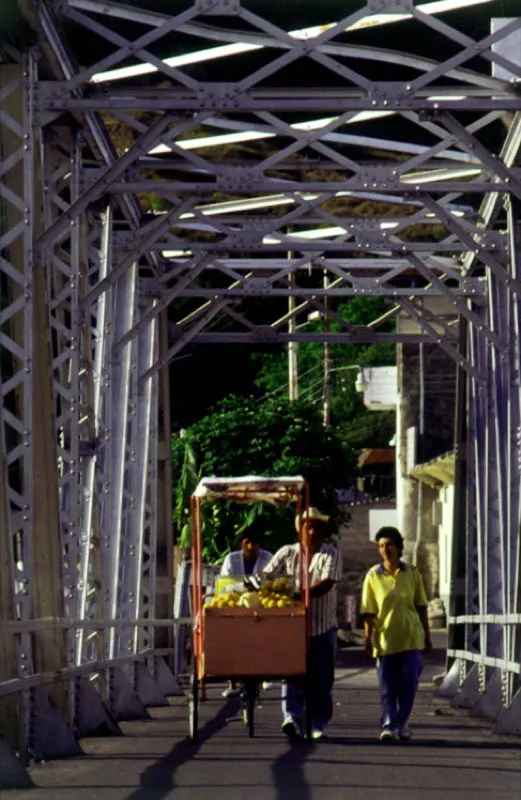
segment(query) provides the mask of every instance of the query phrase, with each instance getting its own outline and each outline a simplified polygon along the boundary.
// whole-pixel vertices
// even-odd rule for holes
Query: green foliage
[[[178,477],[174,499],[173,522],[178,533],[177,545],[185,548],[191,546],[190,498],[197,485],[199,477],[194,451],[189,442],[177,437],[174,441],[172,447],[173,459]]]
[[[394,411],[370,411],[364,407],[363,411],[359,414],[350,418],[344,422],[341,421],[337,427],[337,434],[343,445],[358,451],[367,447],[386,448],[395,433],[396,427],[396,416]]]
[[[331,421],[341,441],[347,448],[378,447],[387,445],[395,430],[394,416],[392,412],[370,412],[364,405],[362,395],[355,390],[357,370],[355,365],[362,367],[391,365],[395,363],[395,346],[391,344],[364,344],[346,343],[330,345],[331,371]],[[302,400],[318,408],[322,401],[324,360],[323,347],[320,343],[306,343],[298,345],[299,396]],[[266,392],[268,396],[287,397],[288,377],[287,351],[252,354],[252,358],[260,364],[256,384]],[[353,297],[346,303],[339,306],[336,313],[355,326],[364,326],[384,315],[389,309],[382,297]],[[378,331],[392,331],[395,327],[392,319],[379,326]],[[306,330],[322,331],[322,321],[306,324]],[[333,320],[330,325],[331,332],[343,330],[340,322]]]
[[[273,476],[302,474],[310,483],[312,503],[335,515],[334,489],[342,484],[353,473],[355,462],[353,449],[343,446],[334,431],[323,428],[320,416],[314,408],[303,402],[291,403],[285,399],[269,399],[260,402],[254,398],[231,396],[221,402],[214,411],[190,427],[182,438],[174,436],[172,442],[174,485],[174,520],[180,543],[186,544],[187,496],[200,476],[236,477],[250,474]],[[270,550],[294,539],[294,508],[275,509],[263,504],[240,505],[221,502],[205,504],[203,557],[210,561],[219,561],[229,549],[235,547],[241,530],[255,519],[266,530],[265,545]]]

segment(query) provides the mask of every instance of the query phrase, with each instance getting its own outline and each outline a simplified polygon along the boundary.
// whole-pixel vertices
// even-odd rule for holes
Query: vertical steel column
[[[476,362],[479,366],[479,373],[487,376],[486,386],[480,390],[477,386],[473,393],[477,433],[474,446],[475,469],[477,478],[476,483],[476,510],[477,520],[476,541],[477,571],[476,575],[477,595],[476,611],[471,613],[486,614],[489,607],[490,589],[490,544],[494,536],[494,521],[491,516],[495,497],[494,490],[496,485],[494,440],[493,439],[493,374],[490,368],[491,362],[491,349],[488,341],[476,331],[475,338],[477,354]],[[479,626],[473,626],[475,633],[474,645],[471,649],[486,655],[489,644],[490,629],[488,625],[480,622]],[[478,669],[481,690],[485,689],[487,674],[484,665],[479,664]],[[486,318],[486,309],[480,313]]]
[[[56,459],[58,472],[60,527],[64,589],[65,613],[71,620],[75,619],[80,585],[79,554],[81,530],[80,493],[81,472],[80,459],[81,419],[84,415],[84,404],[82,396],[82,371],[80,367],[82,356],[79,301],[80,281],[81,238],[85,234],[83,217],[72,222],[68,234],[53,246],[47,258],[47,288],[52,361],[51,368],[54,408]],[[55,137],[51,131],[42,131],[43,207],[44,227],[49,228],[68,202],[73,202],[78,197],[81,163],[81,143],[78,134],[66,139]],[[66,634],[67,644],[67,664],[74,664],[76,660],[75,630],[71,628]]]
[[[32,108],[29,100],[35,65],[30,57],[25,57],[15,64],[0,64],[1,115],[0,120],[0,154],[2,179],[0,183],[0,281],[2,304],[0,311],[0,361],[1,379],[3,468],[1,477],[4,483],[2,516],[8,524],[6,553],[11,563],[2,560],[0,577],[4,588],[13,587],[12,608],[15,619],[27,620],[31,618],[31,584],[33,496],[32,490],[33,428],[32,386],[33,362],[33,255],[34,187],[32,119]],[[23,633],[20,638],[16,654],[17,672],[21,677],[33,673],[32,641],[29,633]],[[24,693],[20,724],[22,739],[26,739],[29,721],[29,693]]]
[[[468,407],[467,402],[469,381],[465,370],[460,366],[457,372],[455,429],[455,472],[454,481],[455,497],[452,530],[451,574],[449,617],[455,617],[463,615],[466,609],[466,537],[468,508],[467,489],[470,484],[468,480],[469,459],[470,453]],[[449,622],[448,631],[448,650],[465,650],[466,627]],[[460,353],[466,357],[469,348],[468,343],[467,321],[460,318],[459,325]],[[447,673],[455,661],[452,657],[447,658]]]
[[[508,538],[505,543],[506,593],[507,613],[521,613],[521,300],[511,291],[508,301],[509,344],[508,348],[509,366],[509,398],[507,424],[508,478],[507,492],[508,514]],[[513,280],[521,280],[521,203],[511,195],[506,202],[508,233],[508,243],[510,275]],[[505,634],[505,658],[513,662],[521,663],[521,625],[507,627]],[[521,689],[521,677],[508,673],[502,685],[504,705],[511,702],[515,692]]]
[[[506,604],[506,596],[509,590],[508,585],[504,585],[502,578],[506,568],[506,558],[505,545],[508,535],[510,511],[509,507],[510,487],[505,479],[510,477],[511,440],[509,427],[511,398],[511,376],[510,349],[514,343],[512,325],[511,293],[506,285],[495,277],[491,278],[489,298],[491,325],[504,344],[504,349],[500,352],[491,346],[492,364],[492,374],[496,376],[494,396],[495,445],[498,474],[504,479],[498,482],[498,544],[497,565],[499,573],[494,591],[502,597],[502,606]],[[505,250],[508,246],[505,241]]]
[[[120,605],[121,593],[125,587],[120,586],[121,574],[121,551],[125,513],[125,478],[127,473],[128,457],[127,442],[129,418],[129,404],[132,358],[134,343],[133,340],[124,346],[118,354],[110,353],[111,370],[110,379],[110,413],[111,421],[110,462],[109,529],[103,533],[108,537],[108,590],[110,618],[115,619],[120,616]],[[112,305],[113,324],[111,332],[111,342],[117,341],[129,331],[134,323],[134,314],[137,266],[133,263],[116,283]],[[111,628],[108,645],[109,649],[108,654],[111,658],[118,654],[118,649],[115,630]]]
[[[13,541],[10,534],[8,510],[9,506],[7,497],[8,487],[8,479],[6,465],[6,453],[2,404],[0,404],[0,624],[15,619],[14,584],[14,577],[13,568],[14,564]],[[19,729],[17,699],[14,695],[0,698],[0,736],[5,738],[14,749],[19,746]],[[17,649],[14,634],[0,634],[0,681],[10,680],[17,677]],[[2,375],[0,370],[0,393],[2,385]]]
[[[155,373],[151,380],[150,391],[150,422],[146,489],[143,524],[144,528],[142,573],[141,582],[141,614],[143,618],[153,618],[160,615],[156,613],[157,555],[158,528],[157,522],[158,462],[158,379]],[[140,631],[141,639],[141,647],[145,649],[157,646],[155,638],[155,628],[146,626]],[[157,322],[154,339],[154,358],[157,359],[159,354],[157,328]],[[171,631],[167,630],[167,642],[165,646],[172,645],[171,638]],[[167,610],[166,618],[172,616],[172,612]]]
[[[102,437],[101,424],[102,384],[104,367],[107,308],[107,293],[102,293],[94,307],[82,313],[82,371],[85,375],[84,400],[84,417],[87,428],[86,450],[81,454],[82,476],[82,505],[77,604],[76,616],[79,621],[103,616],[100,600],[100,533],[99,529],[100,513],[100,503],[103,498],[103,484],[98,475],[100,458],[106,443]],[[85,250],[81,280],[81,296],[85,295],[90,287],[90,272],[94,273],[96,280],[102,280],[107,274],[109,262],[110,240],[112,232],[112,213],[109,206],[100,225],[92,219],[84,237]],[[99,631],[87,632],[80,627],[76,633],[76,665],[101,656]],[[91,242],[90,227],[94,228],[95,239],[100,241]],[[87,216],[86,225],[90,222]]]
[[[171,618],[173,610],[173,540],[172,517],[171,435],[170,414],[170,390],[169,367],[165,366],[159,371],[154,388],[157,397],[155,414],[156,432],[156,454],[150,468],[151,473],[149,502],[153,515],[150,521],[151,550],[153,562],[152,570],[154,578],[152,588],[154,596],[150,602],[158,617]],[[157,343],[159,359],[168,352],[168,326],[167,311],[162,311],[158,318]],[[156,647],[173,647],[173,628],[163,628],[154,631],[154,642]]]
[[[95,315],[94,340],[94,421],[96,433],[96,467],[93,475],[89,476],[89,485],[93,480],[93,491],[89,499],[93,520],[98,536],[98,548],[93,566],[101,574],[101,602],[102,616],[104,620],[111,619],[111,607],[112,566],[111,559],[113,543],[111,537],[112,491],[112,358],[114,289],[109,285],[92,307],[85,311],[90,315]],[[89,284],[94,283],[107,276],[111,272],[113,260],[112,239],[113,233],[113,210],[109,205],[103,218],[98,253],[94,255],[95,264]],[[103,654],[108,657],[112,632],[108,629],[103,630]],[[89,652],[89,658],[95,656]]]
[[[484,613],[506,614],[509,604],[508,597],[510,580],[505,559],[509,520],[508,500],[510,472],[509,457],[510,434],[508,428],[510,384],[510,375],[508,351],[499,352],[489,344],[489,371],[491,390],[491,399],[488,422],[490,447],[487,453],[490,473],[488,486],[489,500],[488,504],[489,536],[487,544],[487,606]],[[489,318],[491,327],[501,337],[506,347],[510,337],[508,316],[508,290],[496,277],[489,274]],[[484,654],[498,658],[506,658],[507,626],[490,624],[487,628],[488,638]],[[508,679],[505,670],[502,674],[503,683]]]
[[[131,342],[136,362],[132,364],[131,381],[130,420],[128,424],[128,460],[126,472],[126,487],[127,493],[122,527],[121,558],[121,578],[120,615],[128,620],[137,619],[141,616],[143,602],[143,570],[149,568],[150,553],[145,545],[145,521],[150,442],[152,388],[152,379],[142,382],[139,378],[152,366],[155,349],[155,337],[156,321],[154,317],[149,324]],[[128,652],[137,652],[141,643],[138,628],[130,626],[121,630],[120,650]]]
[[[471,362],[480,373],[487,376],[486,392],[481,391],[475,380],[470,377],[468,406],[469,436],[472,446],[468,451],[468,473],[467,496],[468,506],[467,595],[466,614],[501,615],[516,613],[519,607],[520,513],[520,456],[521,448],[520,425],[520,360],[519,299],[497,276],[487,270],[488,292],[488,307],[480,310],[484,323],[498,336],[500,347],[495,346],[474,328],[469,329],[469,346]],[[512,625],[486,623],[483,619],[479,624],[467,623],[466,649],[484,656],[517,663],[520,655],[516,651],[516,631]],[[516,220],[509,198],[510,270],[513,277],[517,270],[515,234]],[[514,683],[512,672],[501,668],[502,705],[507,708],[513,697]],[[478,668],[480,690],[484,692],[493,670],[480,663]],[[475,543],[476,553],[472,552],[471,543]]]
[[[58,413],[55,402],[53,374],[54,364],[51,343],[53,332],[51,325],[51,308],[52,298],[49,293],[49,276],[54,266],[53,251],[49,249],[41,260],[33,263],[33,289],[34,293],[32,333],[33,341],[32,403],[33,407],[33,476],[32,488],[34,512],[32,523],[32,573],[31,609],[33,617],[58,620],[64,617],[63,544],[60,532],[60,491],[57,464],[56,420]],[[74,651],[67,653],[64,629],[57,625],[47,630],[36,631],[32,634],[34,667],[37,672],[56,672],[66,666],[68,658],[72,661]],[[33,121],[32,139],[40,142],[40,149],[35,147],[33,163],[34,179],[33,234],[36,239],[46,224],[41,211],[45,203],[43,193],[42,130],[36,128]],[[45,703],[43,690],[30,691],[33,712],[28,739],[30,748],[41,742],[39,726]],[[67,685],[58,681],[48,687],[48,692],[63,717],[67,720]],[[31,78],[31,92],[28,99],[29,107],[35,103],[37,74],[35,68]],[[63,738],[69,741],[73,738],[62,720]]]
[[[123,619],[132,619],[135,614],[136,603],[139,606],[136,594],[137,577],[136,562],[141,544],[138,525],[134,522],[137,513],[136,496],[139,482],[138,473],[138,418],[137,414],[138,400],[138,343],[135,336],[127,344],[130,357],[130,367],[128,379],[128,396],[127,400],[128,412],[126,436],[121,521],[118,616]],[[115,651],[121,654],[132,652],[134,636],[133,628],[129,626],[116,631],[117,646]],[[134,311],[138,310],[136,298],[133,298]]]
[[[467,483],[466,490],[467,500],[465,537],[466,541],[466,600],[465,605],[467,614],[478,614],[484,601],[483,575],[480,568],[483,556],[481,543],[485,537],[486,515],[484,506],[486,494],[486,460],[480,456],[486,447],[486,433],[483,408],[487,401],[487,393],[485,387],[480,386],[477,380],[472,376],[467,378],[468,382],[467,396],[468,408],[467,471]],[[474,326],[468,326],[468,356],[472,365],[478,370],[483,369],[481,343]],[[465,624],[465,646],[468,651],[477,652],[479,633],[474,624]],[[466,664],[462,667],[466,672]]]
[[[156,333],[157,321],[154,317],[146,328],[139,333],[137,339],[137,397],[136,420],[137,435],[136,440],[135,467],[133,471],[133,489],[134,507],[130,522],[130,539],[127,551],[127,585],[129,593],[129,600],[126,612],[129,619],[150,615],[151,603],[150,569],[154,554],[150,548],[153,541],[145,539],[147,514],[147,503],[150,478],[150,457],[156,448],[151,447],[151,436],[155,435],[153,428],[153,411],[152,406],[154,379],[151,375],[146,381],[139,380],[151,367],[156,356]],[[143,647],[143,638],[137,627],[132,632],[132,638],[128,645],[134,653]]]
[[[31,619],[31,539],[33,506],[32,483],[33,442],[32,438],[33,292],[34,159],[32,129],[32,109],[29,99],[35,66],[30,58],[25,57],[17,64],[0,64],[3,117],[0,121],[2,174],[0,189],[2,224],[0,240],[0,265],[2,285],[2,300],[0,345],[2,380],[1,385],[7,485],[5,495],[13,562],[11,567],[15,582],[15,614],[18,619],[27,620]],[[18,654],[18,673],[22,676],[33,672],[31,637],[23,633]]]

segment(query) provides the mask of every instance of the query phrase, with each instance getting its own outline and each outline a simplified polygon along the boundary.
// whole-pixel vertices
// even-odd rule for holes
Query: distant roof
[[[201,479],[193,495],[206,501],[218,499],[226,499],[241,503],[260,501],[280,505],[284,505],[296,500],[305,486],[305,479],[301,476],[265,477],[252,475],[240,477],[205,477]]]
[[[361,451],[358,461],[358,467],[367,466],[374,464],[393,463],[395,459],[395,447],[389,447],[387,448],[366,448]]]
[[[450,485],[454,483],[455,473],[455,451],[449,451],[427,462],[417,465],[411,470],[410,475],[420,481],[429,485],[434,488],[440,487],[442,485]]]

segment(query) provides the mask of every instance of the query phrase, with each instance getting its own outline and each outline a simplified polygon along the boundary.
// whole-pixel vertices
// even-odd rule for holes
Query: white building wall
[[[398,527],[398,513],[396,508],[388,508],[384,509],[378,508],[373,508],[369,510],[369,540],[374,541],[376,534],[381,527],[387,526]]]
[[[400,397],[398,394],[398,399],[396,411],[396,423],[395,446],[396,466],[395,464],[396,486],[397,527],[402,533],[404,524],[403,515],[403,478],[401,465],[402,463],[402,417],[400,411],[401,406],[400,401]]]
[[[389,366],[387,367],[364,367],[357,379],[364,394],[364,405],[371,410],[392,410],[396,408],[398,396],[397,389],[397,366]]]
[[[439,525],[439,552],[440,574],[440,596],[444,603],[448,614],[449,610],[449,605],[451,570],[452,542],[453,528],[454,499],[455,497],[454,485],[445,485],[439,491],[439,496],[441,516],[441,521]]]

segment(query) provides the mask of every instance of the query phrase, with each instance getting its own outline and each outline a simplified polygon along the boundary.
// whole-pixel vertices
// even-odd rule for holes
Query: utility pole
[[[324,427],[329,427],[331,423],[331,363],[330,344],[326,339],[323,346],[323,362],[324,372],[323,376],[324,380],[323,393],[323,423]],[[324,296],[324,320],[323,331],[326,336],[329,331],[328,302],[327,296]],[[323,286],[326,290],[328,286],[328,280],[327,271],[324,270]]]
[[[288,344],[288,392],[290,401],[294,401],[298,399],[298,366],[297,351],[298,343],[291,340]],[[288,309],[289,313],[288,324],[288,333],[292,334],[296,328],[293,313],[296,306],[296,298],[291,294],[288,299]],[[290,290],[295,286],[295,276],[291,272],[288,277]],[[291,252],[287,255],[291,258]]]
[[[298,378],[298,357],[297,353],[298,343],[291,340],[288,344],[288,395],[290,401],[296,401],[299,395]],[[288,301],[288,310],[289,314],[288,323],[288,334],[292,334],[296,329],[294,314],[296,306],[296,300],[294,295],[290,294]],[[294,273],[290,271],[288,277],[288,283],[290,291],[295,288],[295,277]],[[292,260],[292,251],[288,251],[287,259]],[[292,228],[288,227],[288,234]]]

